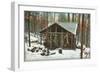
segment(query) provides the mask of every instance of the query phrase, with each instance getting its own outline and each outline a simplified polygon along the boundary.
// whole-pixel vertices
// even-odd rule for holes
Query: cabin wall
[[[44,45],[46,46],[46,48],[53,50],[57,48],[70,49],[76,49],[76,42],[75,35],[71,34],[73,33],[67,32],[46,32],[41,34],[43,35],[42,38],[43,36],[45,43],[44,41]]]

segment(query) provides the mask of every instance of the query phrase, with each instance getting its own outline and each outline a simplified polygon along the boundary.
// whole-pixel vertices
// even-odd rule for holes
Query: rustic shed
[[[41,39],[45,41],[44,45],[45,43],[45,47],[49,48],[47,49],[52,49],[52,50],[57,48],[70,49],[76,49],[76,35],[77,27],[77,23],[50,23],[52,24],[49,23],[47,27],[40,31],[41,35],[43,39]]]

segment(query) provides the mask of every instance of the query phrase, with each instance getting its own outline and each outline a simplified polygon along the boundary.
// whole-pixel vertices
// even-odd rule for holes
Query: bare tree
[[[81,32],[81,57],[79,58],[83,59],[83,45],[84,41],[83,43],[84,39],[84,14],[82,14],[82,24],[81,28],[82,26],[81,30],[82,34]]]
[[[30,15],[31,15],[29,11],[28,13],[28,32],[29,42],[29,46],[30,48],[31,44],[30,40],[31,42],[30,37],[30,22],[31,24],[30,20],[31,22]]]
[[[70,13],[68,13],[68,22],[70,22]]]

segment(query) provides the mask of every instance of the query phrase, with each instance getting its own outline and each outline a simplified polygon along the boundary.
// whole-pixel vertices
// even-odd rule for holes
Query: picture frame
[[[75,5],[69,6],[61,6],[45,5],[41,5],[43,4],[38,5],[33,3],[25,3],[17,2],[13,2],[11,6],[12,10],[11,8],[11,35],[12,39],[11,44],[12,45],[11,48],[11,69],[15,71],[22,70],[27,70],[38,69],[42,68],[43,69],[48,67],[48,66],[52,68],[56,67],[56,66],[60,67],[61,66],[67,67],[72,66],[70,67],[77,66],[85,66],[89,65],[87,66],[95,65],[96,61],[96,52],[97,52],[95,48],[94,42],[94,38],[93,33],[95,33],[95,29],[94,26],[95,28],[96,13],[96,9],[93,7],[79,6],[81,7],[77,6],[73,6]],[[74,60],[73,58],[71,59],[66,59],[65,57],[61,59],[62,58],[57,58],[53,57],[55,58],[45,59],[47,58],[39,59],[37,56],[34,61],[30,61],[29,56],[27,57],[29,58],[26,58],[27,54],[25,52],[25,30],[26,26],[24,26],[26,22],[25,21],[25,15],[27,18],[27,14],[26,15],[24,14],[29,12],[35,13],[36,11],[41,13],[41,12],[45,13],[43,12],[51,12],[51,13],[53,12],[59,15],[59,13],[73,13],[77,15],[78,14],[83,14],[85,17],[85,14],[87,14],[91,16],[90,19],[90,44],[89,42],[90,46],[91,50],[90,49],[91,56],[88,57],[90,58],[83,59],[83,57],[84,56],[80,55],[80,60],[79,58]],[[58,22],[58,20],[56,20],[52,23]],[[33,30],[37,32],[39,30]],[[58,50],[58,52],[60,51],[61,54],[61,51],[62,50]],[[81,51],[79,54],[84,52]],[[83,48],[83,46],[79,46],[82,48]],[[71,31],[68,32],[70,32],[72,31],[69,29],[67,29]],[[57,25],[59,24],[55,24],[53,25]],[[57,31],[60,31],[61,27],[60,29]],[[41,21],[43,19],[42,17]],[[48,40],[51,41],[51,40],[52,39]],[[69,20],[72,21],[74,20]],[[58,39],[57,36],[56,38]],[[55,46],[50,46],[53,47]],[[87,34],[89,34],[88,32]],[[49,26],[48,27],[49,29]],[[57,44],[57,41],[56,42]]]

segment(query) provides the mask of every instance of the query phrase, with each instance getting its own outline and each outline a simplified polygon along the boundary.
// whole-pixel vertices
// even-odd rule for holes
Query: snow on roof
[[[59,23],[59,25],[63,28],[76,35],[77,28],[78,24],[76,23]]]
[[[57,24],[61,27],[70,32],[76,35],[76,34],[78,23],[74,23],[70,22],[70,23],[59,22],[57,23],[56,24]],[[43,29],[43,30],[46,29],[51,26],[54,25],[55,23],[49,23],[47,27]]]

